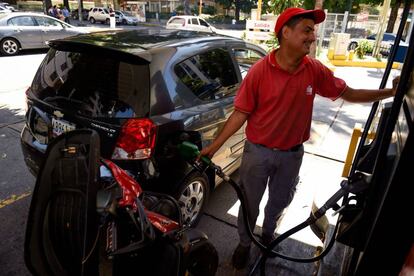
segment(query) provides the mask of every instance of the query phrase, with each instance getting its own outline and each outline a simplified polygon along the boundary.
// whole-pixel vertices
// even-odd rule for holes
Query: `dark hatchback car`
[[[62,133],[76,129],[87,128],[96,130],[101,136],[101,156],[112,160],[125,169],[140,182],[144,189],[169,193],[180,201],[184,222],[193,225],[197,224],[209,194],[218,182],[213,172],[198,173],[178,155],[176,146],[184,140],[189,140],[201,148],[209,144],[223,126],[233,109],[233,100],[240,83],[252,64],[265,55],[264,49],[235,38],[212,34],[162,29],[158,30],[110,31],[77,36],[48,43],[51,48],[41,64],[27,93],[28,110],[26,116],[26,124],[20,135],[25,161],[31,172],[36,175],[44,159],[44,153],[49,142]],[[238,168],[243,148],[244,128],[231,137],[212,160],[229,174]]]

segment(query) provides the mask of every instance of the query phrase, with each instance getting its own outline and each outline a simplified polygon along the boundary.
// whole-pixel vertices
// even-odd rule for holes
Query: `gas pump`
[[[348,246],[351,254],[345,256],[342,269],[342,275],[399,275],[414,240],[414,230],[410,221],[414,207],[413,199],[414,191],[411,169],[414,155],[413,147],[414,143],[413,123],[414,115],[414,91],[413,80],[414,58],[414,40],[411,34],[409,46],[401,73],[399,86],[393,102],[383,105],[375,139],[369,144],[365,144],[369,129],[380,103],[374,104],[364,129],[355,157],[351,171],[348,178],[352,178],[356,172],[368,173],[372,176],[366,191],[353,196],[354,204],[347,205],[340,213],[338,233],[335,240]],[[412,1],[406,1],[400,25],[394,47],[389,59],[380,88],[384,88],[391,69],[392,62],[395,57]]]

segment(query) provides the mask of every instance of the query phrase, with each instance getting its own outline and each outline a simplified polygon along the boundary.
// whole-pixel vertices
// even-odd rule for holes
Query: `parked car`
[[[138,18],[131,13],[127,11],[117,11],[116,9],[115,14],[117,16],[118,20],[119,23],[125,25],[137,25],[138,23]]]
[[[255,62],[266,54],[263,49],[240,39],[212,34],[163,29],[155,30],[139,30],[98,32],[50,42],[51,48],[37,72],[30,88],[26,93],[28,106],[25,125],[21,134],[21,142],[25,161],[30,171],[36,176],[43,161],[47,146],[54,138],[67,131],[84,128],[95,129],[101,136],[101,156],[116,162],[140,183],[144,189],[168,193],[178,199],[183,213],[183,221],[194,226],[199,219],[210,192],[217,183],[213,171],[209,170],[202,174],[196,172],[177,154],[177,144],[187,139],[202,148],[210,143],[223,126],[233,109],[234,96],[244,75]],[[238,168],[245,138],[243,128],[229,139],[216,154],[213,161],[222,167],[229,174]]]
[[[90,10],[88,14],[88,18],[89,22],[93,24],[97,22],[105,23],[106,24],[110,24],[110,18],[111,16],[115,16],[115,19],[118,23],[119,21],[119,16],[117,16],[114,12],[110,12],[107,8],[99,7],[95,7]]]
[[[173,16],[167,21],[166,26],[167,29],[176,29],[183,30],[198,31],[211,32],[215,32],[215,28],[208,23],[203,19],[197,16],[192,16],[184,15],[182,16]]]
[[[29,49],[48,48],[46,41],[54,39],[64,38],[70,36],[88,32],[84,29],[75,27],[57,19],[43,14],[22,12],[12,12],[14,13],[0,14],[0,52],[4,55],[14,55],[18,54],[20,50]]]
[[[10,13],[13,11],[1,5],[0,6],[0,14],[5,13]]]
[[[2,9],[6,9],[12,11],[10,12],[14,12],[18,11],[17,9],[8,3],[4,2],[0,2],[0,13]]]
[[[394,42],[396,38],[396,35],[392,33],[384,33],[383,39],[381,40],[380,49],[380,53],[384,55],[388,55],[391,49],[391,46]],[[358,43],[364,39],[351,39],[351,41],[348,46],[348,50],[354,50],[358,47]],[[373,45],[375,41],[376,37],[376,34],[373,34],[366,37],[366,40],[370,41]]]
[[[92,9],[83,9],[81,10],[82,16],[82,20],[87,21],[88,19],[89,11]],[[80,19],[79,18],[79,14],[78,9],[75,9],[71,11],[71,18],[75,19],[76,20]]]

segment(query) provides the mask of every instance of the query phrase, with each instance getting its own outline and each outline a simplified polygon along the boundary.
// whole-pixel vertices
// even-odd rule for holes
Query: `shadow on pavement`
[[[23,253],[26,222],[30,201],[31,192],[34,186],[34,179],[28,171],[24,163],[20,147],[20,132],[24,122],[24,116],[18,114],[19,110],[10,109],[3,105],[0,108],[0,189],[0,235],[1,242],[0,251],[0,259],[1,275],[20,275],[25,276],[30,274],[27,270],[24,262]]]

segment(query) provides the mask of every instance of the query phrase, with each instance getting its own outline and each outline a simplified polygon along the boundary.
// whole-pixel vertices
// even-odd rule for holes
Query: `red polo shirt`
[[[335,100],[340,97],[346,87],[345,81],[335,77],[329,69],[317,60],[306,56],[296,71],[292,74],[284,70],[277,64],[274,50],[272,52],[252,66],[242,83],[235,99],[235,109],[249,114],[246,130],[247,139],[253,143],[260,144],[272,148],[285,150],[309,140],[312,116],[313,102],[316,94]]]

